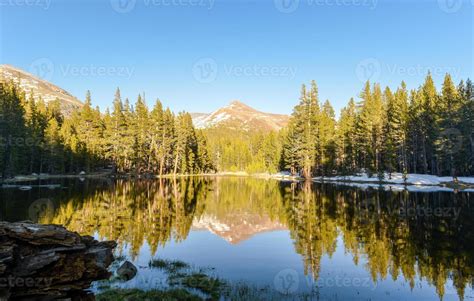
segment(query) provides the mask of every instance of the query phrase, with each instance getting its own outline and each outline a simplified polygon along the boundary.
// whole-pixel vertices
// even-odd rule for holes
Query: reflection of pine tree
[[[287,222],[290,230],[291,236],[295,241],[295,248],[298,253],[302,255],[305,265],[305,273],[310,273],[314,279],[318,279],[319,275],[321,257],[325,254],[332,255],[335,251],[338,233],[335,221],[328,218],[325,205],[326,200],[319,193],[313,192],[310,183],[305,183],[302,190],[297,190],[295,185],[286,190],[285,205],[287,212]]]
[[[79,196],[70,200],[59,208],[55,217],[51,220],[41,222],[64,224],[68,228],[79,233],[91,235],[97,231],[101,238],[118,241],[119,246],[130,245],[132,258],[136,256],[146,240],[154,253],[159,245],[164,245],[172,236],[178,241],[183,240],[188,234],[196,211],[198,199],[204,200],[206,191],[197,181],[191,180],[187,181],[171,182],[167,179],[155,182],[146,181],[138,182],[118,181],[117,184],[104,191],[100,191],[83,199]]]
[[[194,219],[199,219],[206,213],[223,220],[229,219],[236,215],[248,213],[270,216],[272,220],[280,222],[288,227],[296,252],[302,256],[306,272],[317,280],[319,275],[322,256],[334,254],[338,236],[343,237],[345,251],[352,256],[355,264],[360,264],[361,258],[367,260],[366,268],[374,282],[388,277],[396,279],[402,277],[413,288],[419,279],[424,279],[433,285],[441,297],[447,293],[447,283],[452,280],[460,297],[474,280],[474,255],[471,251],[474,241],[474,213],[469,205],[473,201],[470,195],[461,193],[454,195],[399,192],[372,190],[363,191],[355,188],[344,188],[310,183],[302,184],[239,178],[220,178],[212,179],[190,178],[181,180],[162,179],[158,181],[117,181],[114,186],[102,190],[91,185],[91,191],[70,196],[67,201],[61,204],[54,215],[45,215],[40,222],[62,224],[71,230],[90,235],[96,233],[103,239],[112,239],[118,241],[119,247],[130,246],[130,255],[136,256],[141,246],[147,241],[153,253],[171,239],[181,241],[187,238]],[[461,209],[459,218],[431,216],[402,216],[399,209],[420,208],[454,208]]]

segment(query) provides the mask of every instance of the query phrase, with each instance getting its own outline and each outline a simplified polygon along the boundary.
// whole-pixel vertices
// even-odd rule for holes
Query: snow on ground
[[[347,182],[333,182],[334,184],[342,186],[356,187],[362,189],[366,189],[370,188],[377,189],[382,189],[386,191],[402,191],[406,190],[410,192],[454,192],[455,190],[451,188],[438,186],[431,186],[409,185],[405,186],[400,184],[377,184],[369,183]],[[462,192],[474,192],[474,189],[466,189]]]
[[[382,181],[380,181],[377,175],[370,177],[367,174],[363,174],[352,176],[320,177],[312,178],[316,182],[330,182],[348,186],[357,187],[364,189],[371,187],[374,188],[382,188],[388,191],[401,191],[405,190],[412,192],[454,192],[455,189],[442,186],[441,185],[454,182],[452,177],[440,177],[432,175],[416,174],[408,174],[405,182],[401,173],[393,173],[390,178],[387,173]],[[466,184],[474,184],[474,177],[459,177],[458,182]],[[461,189],[465,192],[474,192],[474,188]]]
[[[401,191],[406,190],[410,192],[454,192],[455,189],[443,186],[443,184],[452,183],[454,178],[450,177],[440,177],[432,175],[416,174],[408,174],[406,182],[405,182],[401,173],[392,173],[390,178],[387,172],[381,182],[376,175],[370,177],[366,174],[350,176],[322,177],[317,177],[313,178],[313,181],[318,182],[329,182],[338,185],[357,187],[363,189],[374,188],[378,189],[382,188],[387,191]],[[292,176],[289,172],[283,171],[278,173],[269,175],[272,178],[282,181],[296,181],[302,178]],[[474,177],[459,177],[458,182],[466,184],[474,184]],[[474,192],[474,188],[466,188],[461,190],[469,193]]]
[[[470,184],[474,184],[474,177],[460,177],[457,179],[461,182]]]
[[[398,184],[416,185],[425,186],[425,185],[432,186],[439,185],[443,183],[448,183],[453,182],[453,177],[440,177],[432,175],[418,174],[408,174],[406,182],[403,178],[403,174],[399,173],[392,173],[391,178],[387,172],[382,180],[383,183]],[[380,179],[375,175],[370,177],[366,174],[360,174],[362,175],[350,176],[324,177],[319,177],[312,179],[316,181],[339,182],[360,182],[365,183],[376,182],[380,182]],[[470,184],[474,184],[474,177],[458,177],[459,182]]]

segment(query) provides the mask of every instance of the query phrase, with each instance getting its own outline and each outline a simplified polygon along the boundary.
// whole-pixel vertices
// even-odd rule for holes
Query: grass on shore
[[[152,269],[158,269],[164,271],[167,276],[167,282],[170,287],[149,290],[114,288],[110,284],[119,280],[115,278],[101,283],[100,289],[100,293],[95,296],[98,301],[124,301],[147,300],[152,301],[156,300],[173,301],[195,301],[202,300],[206,301],[229,300],[235,301],[258,300],[272,301],[307,300],[314,300],[314,293],[305,293],[283,294],[279,292],[274,288],[270,286],[261,287],[242,282],[233,283],[208,274],[212,268],[196,268],[182,261],[177,260],[159,259],[154,259],[149,262],[148,267]]]
[[[204,299],[196,295],[191,293],[184,289],[172,289],[164,291],[160,290],[143,291],[136,289],[112,289],[99,294],[95,297],[97,301],[140,301],[144,300],[175,301],[200,301]]]
[[[153,259],[148,264],[150,268],[155,268],[162,269],[169,273],[174,273],[180,270],[184,269],[188,269],[190,266],[186,263],[182,261],[176,260],[155,259]]]

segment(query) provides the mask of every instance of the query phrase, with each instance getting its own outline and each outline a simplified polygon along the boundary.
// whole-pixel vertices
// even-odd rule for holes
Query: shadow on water
[[[421,279],[435,288],[438,296],[443,297],[448,289],[453,289],[461,300],[474,284],[474,210],[472,193],[386,191],[382,189],[364,189],[327,184],[287,183],[270,180],[239,178],[190,178],[147,181],[64,180],[59,182],[63,189],[33,189],[29,191],[1,189],[0,218],[7,221],[32,220],[36,222],[60,224],[81,234],[96,235],[99,239],[116,240],[119,245],[118,250],[133,259],[139,256],[142,245],[147,244],[152,255],[168,244],[185,241],[193,230],[212,227],[213,233],[236,245],[260,233],[284,229],[288,231],[295,251],[302,259],[305,274],[317,281],[320,277],[324,257],[334,255],[340,239],[345,252],[356,266],[364,260],[366,271],[373,284],[388,279],[402,279],[413,289]]]

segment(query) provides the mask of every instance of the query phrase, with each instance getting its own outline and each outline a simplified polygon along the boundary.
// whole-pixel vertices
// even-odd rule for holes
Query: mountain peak
[[[83,106],[82,102],[68,92],[61,88],[28,72],[13,66],[4,64],[5,65],[0,65],[0,82],[12,82],[27,94],[32,93],[36,100],[40,98],[44,100],[47,103],[55,100],[59,100],[61,107],[61,109],[67,116],[73,111]]]
[[[240,101],[238,100],[234,100],[230,102],[229,105],[245,105]]]
[[[249,107],[249,106],[238,100],[234,100],[230,102],[229,105],[230,106],[234,106]]]
[[[231,101],[227,107],[224,108],[226,108],[236,110],[240,110],[257,111],[255,109],[242,102],[238,100],[233,100],[235,101]]]
[[[197,128],[224,127],[232,129],[240,129],[248,131],[250,130],[273,131],[278,131],[288,123],[289,117],[290,116],[261,112],[249,106],[238,100],[235,100],[230,102],[228,106],[221,108],[210,114],[192,114],[194,124]]]

